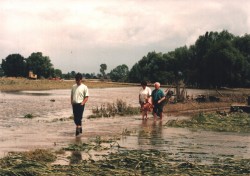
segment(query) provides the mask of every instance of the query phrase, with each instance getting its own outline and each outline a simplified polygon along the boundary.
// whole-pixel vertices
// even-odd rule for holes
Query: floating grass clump
[[[92,109],[93,114],[87,117],[90,118],[88,119],[93,118],[112,117],[116,116],[117,115],[121,116],[130,115],[136,115],[140,114],[140,109],[137,107],[132,107],[122,100],[121,99],[117,99],[116,103],[109,103],[101,105],[101,107],[97,107]]]
[[[29,118],[30,119],[34,118],[34,115],[32,114],[27,114],[23,117],[25,118]]]
[[[88,151],[95,147],[96,146],[92,144],[82,143],[77,143],[75,144],[71,144],[67,147],[63,148],[63,150],[70,151]]]
[[[119,139],[120,138],[108,139],[104,139],[99,136],[97,136],[93,139],[90,139],[88,143],[84,143],[82,142],[71,144],[67,147],[63,148],[63,150],[70,151],[85,151],[87,152],[91,150],[98,151],[102,150],[106,150],[111,149],[108,147],[101,144],[111,144],[108,146],[112,147],[114,146],[119,147],[119,144],[115,141]]]
[[[222,115],[218,113],[213,113],[207,114],[201,113],[192,117],[191,119],[187,120],[171,120],[166,123],[166,126],[173,127],[186,127],[194,129],[200,129],[216,131],[227,132],[250,132],[250,114],[245,113],[241,113],[237,112],[239,113],[233,113],[227,114],[225,113]]]
[[[37,150],[26,152],[13,152],[9,153],[5,158],[0,159],[0,175],[3,176],[17,176],[40,175],[44,174],[45,175],[50,173],[49,168],[49,163],[50,163],[56,160],[56,155],[50,151],[48,150],[37,149]]]

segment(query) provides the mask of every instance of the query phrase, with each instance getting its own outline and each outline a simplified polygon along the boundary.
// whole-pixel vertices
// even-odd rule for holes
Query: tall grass
[[[124,101],[120,99],[117,99],[115,103],[108,103],[104,104],[99,107],[96,107],[92,109],[93,114],[87,117],[90,118],[94,118],[109,117],[113,117],[117,115],[121,116],[130,115],[136,115],[140,114],[140,108],[138,107],[133,107],[129,105]]]

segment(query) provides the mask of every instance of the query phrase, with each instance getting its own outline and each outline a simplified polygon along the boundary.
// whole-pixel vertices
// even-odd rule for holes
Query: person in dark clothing
[[[76,124],[76,131],[75,135],[77,136],[81,134],[82,132],[82,119],[85,106],[85,105],[88,100],[89,94],[88,87],[82,83],[82,74],[78,73],[77,73],[75,77],[76,84],[73,85],[71,91],[71,102],[73,111],[75,126]]]
[[[163,110],[164,104],[165,96],[163,91],[160,88],[160,84],[159,82],[155,82],[154,85],[155,88],[152,92],[152,100],[154,107],[153,109],[154,119],[156,121],[158,115],[160,118],[161,121],[162,119]]]

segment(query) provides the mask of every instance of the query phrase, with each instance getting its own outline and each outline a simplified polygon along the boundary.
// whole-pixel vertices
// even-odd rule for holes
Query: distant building
[[[32,72],[34,71],[29,71],[29,79],[37,79],[37,75]]]

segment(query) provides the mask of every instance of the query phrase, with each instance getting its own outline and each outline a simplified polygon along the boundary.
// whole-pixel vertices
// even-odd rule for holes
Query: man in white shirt
[[[85,105],[88,100],[89,94],[88,87],[82,83],[82,74],[78,73],[77,73],[75,77],[76,84],[73,85],[71,91],[71,102],[73,111],[75,126],[76,124],[76,131],[75,135],[77,136],[81,134],[82,132],[82,118],[84,110]]]

